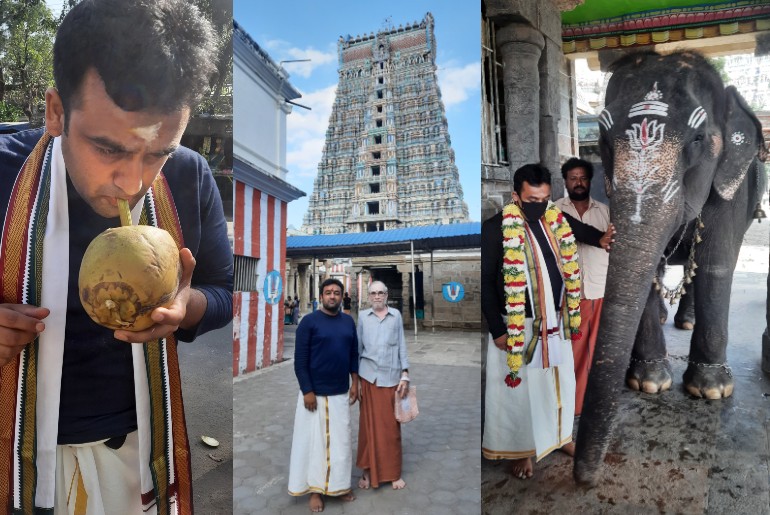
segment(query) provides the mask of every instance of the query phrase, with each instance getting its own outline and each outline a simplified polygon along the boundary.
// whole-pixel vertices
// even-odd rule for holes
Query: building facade
[[[375,231],[422,225],[458,223],[468,221],[468,210],[463,198],[443,104],[436,76],[436,46],[433,17],[429,12],[422,21],[361,36],[340,38],[338,42],[339,80],[322,156],[303,227],[308,234],[332,234]]]
[[[286,102],[300,97],[300,93],[288,82],[288,74],[235,22],[233,49],[234,61],[234,142],[234,243],[235,265],[233,339],[233,375],[237,376],[269,365],[283,358],[283,306],[286,277],[285,269],[287,204],[306,194],[287,182],[286,153],[286,116],[291,113],[291,105]]]

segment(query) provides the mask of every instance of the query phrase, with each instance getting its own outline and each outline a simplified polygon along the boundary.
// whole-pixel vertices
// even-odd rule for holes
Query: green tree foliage
[[[53,40],[57,22],[43,0],[0,0],[0,99],[7,107],[1,111],[4,117],[14,117],[18,120],[20,111],[31,123],[41,124],[44,116],[44,100],[45,90],[54,83],[51,64]],[[4,121],[16,121],[5,118]]]
[[[64,17],[80,0],[62,0],[62,8],[59,16],[55,18],[43,0],[0,0],[0,121],[15,121],[23,117],[37,124],[42,124],[44,113],[44,96],[46,88],[53,85],[52,48],[56,30]],[[216,62],[216,70],[209,93],[195,110],[196,114],[232,115],[232,0],[193,0],[201,11],[212,22],[217,38],[217,52],[210,58]]]
[[[196,0],[194,2],[205,16],[211,21],[217,37],[217,50],[216,55],[212,55],[211,59],[216,61],[216,71],[212,79],[211,88],[208,95],[203,100],[196,110],[196,114],[208,114],[231,115],[233,111],[232,96],[232,65],[233,61],[232,42],[233,25],[232,20],[232,0]]]
[[[716,70],[720,76],[720,77],[725,84],[729,84],[730,80],[725,70],[725,57],[715,57],[713,58],[708,58],[708,60]]]

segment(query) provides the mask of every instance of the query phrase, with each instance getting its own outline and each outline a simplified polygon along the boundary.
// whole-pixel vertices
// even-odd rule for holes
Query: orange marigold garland
[[[506,346],[507,350],[507,364],[510,372],[505,379],[507,386],[515,389],[522,381],[519,372],[524,363],[524,347],[525,293],[527,288],[525,264],[525,248],[526,242],[524,222],[520,209],[514,202],[504,207],[502,224],[503,238],[503,272],[506,301],[507,323],[508,338]],[[546,229],[552,232],[558,242],[567,301],[568,324],[565,324],[565,332],[569,332],[573,341],[580,337],[580,275],[576,242],[570,227],[559,208],[550,201],[545,213]]]

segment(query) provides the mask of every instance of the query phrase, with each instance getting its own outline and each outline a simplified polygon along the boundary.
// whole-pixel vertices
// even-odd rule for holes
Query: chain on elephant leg
[[[667,358],[662,358],[646,360],[632,357],[629,366],[627,374],[627,383],[630,388],[634,390],[652,394],[661,393],[669,389],[672,384],[672,372]]]
[[[688,366],[683,377],[686,390],[694,397],[714,400],[728,397],[732,395],[734,386],[734,381],[731,368],[725,363],[716,363],[716,364],[697,362],[689,359]]]

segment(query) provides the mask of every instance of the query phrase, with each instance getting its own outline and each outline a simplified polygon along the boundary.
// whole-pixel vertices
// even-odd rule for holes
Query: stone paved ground
[[[613,514],[679,513],[694,514],[770,514],[770,378],[761,372],[761,335],[765,327],[766,286],[768,267],[768,223],[754,224],[745,238],[734,280],[730,312],[728,360],[736,380],[733,397],[720,401],[693,400],[683,389],[682,382],[691,333],[673,328],[673,311],[664,327],[674,374],[674,384],[671,390],[661,395],[640,394],[623,388],[619,424],[607,457],[598,487],[584,490],[576,488],[572,479],[572,461],[564,454],[554,453],[535,465],[535,477],[528,481],[517,480],[507,473],[507,463],[482,460],[483,513],[590,513]]]
[[[403,455],[403,476],[408,485],[404,491],[394,491],[386,484],[375,490],[364,491],[354,488],[357,499],[351,503],[327,498],[325,513],[385,514],[478,514],[480,509],[480,349],[478,333],[449,332],[419,333],[416,342],[413,333],[407,333],[411,376],[418,389],[420,415],[416,420],[402,427]],[[234,454],[233,505],[235,514],[308,514],[307,497],[295,498],[287,494],[288,469],[297,387],[293,371],[293,362],[288,360],[235,381],[233,390],[234,430]],[[285,332],[286,357],[292,356],[294,327],[289,326]],[[357,446],[358,404],[352,406],[353,450]],[[361,473],[354,467],[351,484],[355,486]]]

